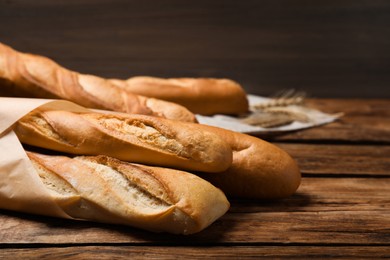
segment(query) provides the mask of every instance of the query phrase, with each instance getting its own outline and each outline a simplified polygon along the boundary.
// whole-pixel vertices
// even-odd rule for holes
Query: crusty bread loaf
[[[148,116],[117,113],[80,113],[64,111],[42,111],[38,109],[28,114],[17,122],[13,129],[22,143],[68,153],[83,155],[108,155],[126,161],[170,167],[179,169],[210,172],[220,172],[225,170],[231,165],[232,157],[232,151],[229,145],[217,135],[196,128],[197,124],[176,121]]]
[[[208,182],[190,173],[170,169],[146,166],[127,163],[105,156],[71,158],[63,156],[51,156],[28,152],[28,155],[46,188],[56,203],[72,218],[129,225],[156,232],[167,232],[181,234],[192,234],[202,230],[226,213],[229,207],[229,203],[223,193]],[[46,214],[43,207],[41,214]]]
[[[165,79],[153,77],[143,77],[132,77],[125,81],[121,80],[112,79],[111,82],[133,93],[141,95],[160,99],[177,103],[184,106],[194,113],[206,115],[221,114],[231,114],[235,115],[249,112],[249,108],[246,94],[243,88],[237,83],[228,79],[200,78],[177,78]]]
[[[130,113],[151,115],[183,121],[196,122],[194,114],[184,107],[177,104],[161,100],[146,97],[134,94],[121,88],[105,79],[95,76],[82,74],[66,69],[48,58],[41,56],[18,52],[7,46],[0,43],[0,95],[48,98],[60,98],[65,99],[86,107]]]
[[[301,179],[300,171],[296,163],[285,151],[270,143],[255,137],[215,127],[198,124],[198,127],[203,130],[215,133],[224,139],[231,147],[233,151],[233,161],[231,167],[226,171],[220,174],[198,174],[202,177],[223,190],[228,197],[237,198],[260,199],[271,199],[284,198],[290,196],[298,189]]]

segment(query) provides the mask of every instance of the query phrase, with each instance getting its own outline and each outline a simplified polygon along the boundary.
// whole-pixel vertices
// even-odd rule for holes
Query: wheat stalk
[[[280,92],[273,96],[269,101],[258,104],[251,106],[252,109],[257,110],[272,107],[279,107],[293,105],[301,105],[306,97],[306,93],[301,91],[297,91],[293,89],[289,89],[291,90],[285,90]]]
[[[303,102],[306,96],[306,93],[301,91],[296,91],[293,89],[284,91],[278,93],[272,98],[269,101],[251,106],[252,113],[241,119],[241,122],[251,125],[263,127],[268,128],[286,125],[291,123],[295,121],[306,122],[310,121],[308,117],[300,106]]]

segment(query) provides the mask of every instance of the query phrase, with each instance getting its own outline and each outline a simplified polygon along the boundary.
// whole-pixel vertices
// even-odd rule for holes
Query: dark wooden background
[[[48,56],[68,68],[82,72],[108,77],[124,78],[137,75],[147,75],[165,77],[227,77],[239,81],[249,93],[270,95],[280,90],[293,88],[306,91],[312,97],[390,97],[390,1],[366,0],[325,0],[313,1],[295,0],[264,1],[258,0],[198,0],[194,1],[166,0],[145,0],[139,1],[117,0],[62,0],[58,1],[44,0],[0,0],[0,41],[20,50]]]

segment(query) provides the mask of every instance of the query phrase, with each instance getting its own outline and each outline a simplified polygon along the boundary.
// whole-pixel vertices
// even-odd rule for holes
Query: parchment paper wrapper
[[[341,113],[335,114],[327,114],[317,110],[305,107],[299,107],[299,111],[305,115],[308,120],[305,122],[295,121],[289,124],[277,127],[267,128],[246,124],[241,121],[240,118],[231,116],[221,115],[208,116],[196,115],[198,121],[202,124],[210,125],[223,128],[234,131],[249,134],[262,134],[279,133],[299,130],[303,129],[317,126],[329,123],[334,121],[342,115]],[[249,106],[252,106],[268,102],[270,100],[269,98],[253,95],[248,95]]]
[[[89,111],[89,110],[67,101],[59,100],[37,99],[11,98],[0,98],[0,99],[0,208],[37,214],[42,215],[43,211],[46,215],[67,218],[72,218],[59,207],[58,207],[49,194],[26,154],[20,142],[12,129],[12,125],[22,117],[34,109],[52,110],[57,109],[72,111],[76,112]]]

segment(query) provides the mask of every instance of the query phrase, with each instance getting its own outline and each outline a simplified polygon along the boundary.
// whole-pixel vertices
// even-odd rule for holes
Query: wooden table
[[[189,236],[180,236],[152,233],[127,227],[58,219],[4,211],[0,211],[0,258],[24,259],[29,258],[53,258],[57,259],[90,258],[98,259],[139,258],[198,258],[221,257],[244,258],[258,256],[273,258],[293,257],[302,258],[341,258],[390,257],[390,100],[367,100],[311,99],[306,104],[326,112],[344,112],[345,116],[336,122],[323,126],[276,137],[269,140],[290,153],[299,163],[303,176],[302,184],[294,196],[280,201],[252,201],[234,200],[229,212],[205,231]]]

